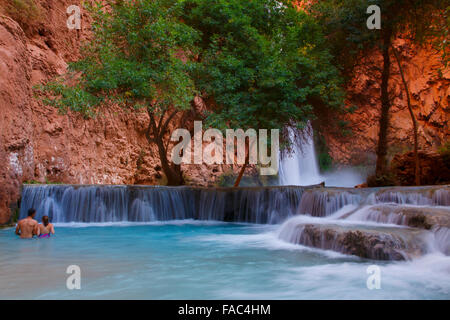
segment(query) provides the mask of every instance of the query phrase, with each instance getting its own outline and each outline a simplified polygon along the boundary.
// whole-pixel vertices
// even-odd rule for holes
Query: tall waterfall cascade
[[[279,176],[281,185],[293,185],[304,186],[322,183],[323,179],[320,174],[314,146],[312,129],[309,123],[306,130],[305,139],[301,143],[295,140],[295,135],[292,129],[289,129],[289,137],[293,146],[292,153],[283,157],[280,157]]]
[[[351,187],[365,182],[366,176],[349,167],[342,168],[321,174],[319,168],[314,142],[314,134],[312,126],[309,122],[303,133],[301,133],[302,138],[299,142],[295,137],[293,129],[289,128],[289,136],[292,146],[292,152],[282,156],[280,153],[279,174],[279,184],[285,186],[291,185],[296,186],[307,186],[324,182],[326,186],[343,187]]]

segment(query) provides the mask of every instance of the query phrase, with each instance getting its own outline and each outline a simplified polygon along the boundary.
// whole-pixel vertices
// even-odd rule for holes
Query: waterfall
[[[278,158],[280,158],[279,172],[280,182],[281,185],[287,185],[306,186],[321,183],[324,179],[320,176],[313,139],[313,132],[311,124],[309,122],[307,128],[302,133],[303,138],[300,142],[295,139],[295,134],[293,129],[289,128],[289,138],[292,145],[292,153]]]
[[[291,128],[288,129],[289,137],[292,147],[292,153],[278,156],[280,160],[279,167],[279,185],[287,185],[304,186],[322,183],[323,181],[327,186],[344,187],[353,187],[366,181],[367,173],[359,172],[353,168],[349,167],[343,167],[321,174],[319,168],[314,143],[314,131],[309,121],[307,127],[300,133],[301,139],[296,139],[295,131]]]
[[[325,189],[313,190],[306,190],[302,197],[299,209],[299,213],[322,217],[331,215],[347,205],[354,204],[359,204],[362,200],[361,195],[353,193],[349,191],[342,190],[338,190],[335,192],[330,188]]]
[[[37,211],[39,220],[42,215],[48,215],[53,222],[80,222],[157,221],[189,219],[245,222],[269,224],[282,223],[286,218],[299,214],[320,217],[326,217],[334,214],[342,208],[349,205],[360,206],[372,206],[376,204],[392,211],[389,204],[410,205],[447,206],[450,200],[450,187],[424,187],[416,188],[400,187],[356,189],[352,188],[328,188],[317,186],[225,188],[180,187],[109,185],[24,185],[22,192],[20,218],[25,217],[28,209],[34,207]]]

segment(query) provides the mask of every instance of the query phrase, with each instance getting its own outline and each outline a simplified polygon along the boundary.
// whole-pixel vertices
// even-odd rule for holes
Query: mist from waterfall
[[[289,127],[289,138],[292,144],[292,152],[284,155],[280,155],[279,176],[279,184],[285,186],[305,186],[317,184],[324,182],[326,186],[345,187],[352,187],[365,182],[367,175],[350,167],[338,168],[324,173],[320,173],[317,157],[314,144],[314,133],[311,125],[309,122],[307,126],[300,134],[301,139],[297,139],[293,129]]]

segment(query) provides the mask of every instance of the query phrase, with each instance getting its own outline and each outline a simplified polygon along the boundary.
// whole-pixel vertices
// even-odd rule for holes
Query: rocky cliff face
[[[401,55],[402,64],[409,87],[412,107],[419,124],[419,149],[427,152],[434,151],[448,140],[450,136],[449,126],[450,116],[450,71],[449,67],[438,72],[442,68],[441,55],[430,48],[416,48],[404,39],[397,39],[394,44]],[[354,113],[345,116],[342,120],[347,121],[351,134],[344,137],[326,132],[325,137],[330,150],[331,157],[338,163],[351,164],[373,164],[375,159],[375,151],[378,140],[379,122],[381,70],[383,64],[382,57],[379,51],[370,56],[363,57],[360,64],[356,69],[352,80],[347,88],[347,105],[357,107]],[[413,142],[413,130],[412,121],[407,106],[406,97],[396,61],[392,58],[391,78],[389,85],[392,105],[390,115],[390,125],[388,133],[389,149],[388,153],[391,157],[395,154],[412,150]]]
[[[162,177],[156,150],[148,145],[144,135],[147,119],[145,114],[128,113],[118,108],[109,108],[95,119],[86,120],[75,114],[61,115],[54,108],[43,105],[33,94],[33,86],[65,72],[68,62],[78,59],[80,43],[89,37],[89,16],[82,15],[82,30],[68,30],[66,8],[73,4],[79,5],[81,1],[65,0],[37,0],[39,12],[38,20],[28,25],[4,9],[6,1],[0,1],[0,119],[0,224],[8,222],[11,216],[11,210],[19,197],[21,183],[32,180],[71,183],[131,184],[135,183],[154,184],[162,182]],[[426,50],[414,50],[404,42],[398,42],[407,66],[407,73],[413,95],[414,107],[420,123],[421,147],[433,148],[448,138],[449,98],[450,72],[444,73],[443,79],[435,76],[438,65],[438,57]],[[371,160],[366,156],[372,153],[377,140],[379,88],[376,79],[368,76],[370,68],[381,68],[381,58],[375,53],[356,73],[354,80],[348,89],[348,103],[359,107],[348,119],[355,135],[345,138],[337,138],[329,133],[326,137],[333,159],[343,163],[359,163]],[[411,143],[411,124],[398,76],[392,83],[394,103],[390,134],[391,145],[400,147]],[[190,166],[184,168],[189,184],[212,184],[227,168],[220,166]]]

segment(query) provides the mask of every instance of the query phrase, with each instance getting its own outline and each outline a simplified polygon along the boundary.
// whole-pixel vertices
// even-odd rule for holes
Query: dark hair
[[[49,224],[49,220],[48,216],[43,216],[42,219],[42,221],[45,227]]]
[[[36,210],[34,208],[30,208],[28,211],[28,216],[31,216],[36,213]]]

